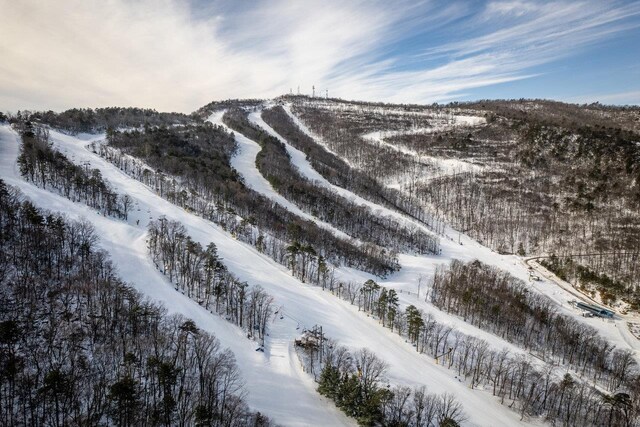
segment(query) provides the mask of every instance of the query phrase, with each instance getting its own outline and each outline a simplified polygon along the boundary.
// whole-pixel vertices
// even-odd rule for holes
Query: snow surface
[[[295,426],[322,425],[356,425],[330,402],[315,393],[313,380],[303,372],[292,345],[296,322],[288,318],[270,325],[271,333],[264,353],[254,351],[257,344],[247,339],[241,330],[218,315],[210,313],[191,299],[177,291],[155,267],[148,254],[146,243],[148,222],[162,215],[181,222],[186,226],[192,238],[204,244],[214,240],[226,265],[250,284],[279,282],[284,286],[291,285],[290,276],[273,262],[257,255],[253,249],[235,240],[216,226],[173,205],[162,199],[141,183],[128,177],[114,166],[84,148],[88,141],[103,139],[102,135],[76,138],[53,131],[49,135],[57,148],[75,162],[90,161],[91,167],[100,169],[104,177],[122,194],[127,193],[135,199],[135,206],[127,222],[105,217],[83,204],[77,203],[37,187],[23,180],[16,165],[19,145],[18,135],[6,125],[0,129],[0,176],[10,185],[17,187],[39,207],[64,213],[71,219],[85,218],[92,222],[100,239],[100,244],[110,255],[121,277],[149,298],[166,306],[170,313],[179,313],[194,320],[200,328],[214,334],[224,346],[232,349],[248,388],[247,399],[252,408],[261,411],[280,423]]]
[[[286,104],[282,106],[284,110],[299,128],[327,151],[335,156],[340,157],[337,153],[335,153],[323,139],[322,137],[316,134],[301,120],[292,112],[290,104]],[[342,158],[342,160],[351,167],[354,168],[356,167],[346,158]]]
[[[257,143],[228,127],[224,124],[222,120],[225,110],[214,112],[207,120],[216,125],[221,126],[229,132],[233,132],[238,147],[238,151],[231,159],[231,166],[241,174],[245,185],[261,194],[295,214],[307,220],[314,222],[320,227],[328,230],[335,235],[346,240],[353,240],[352,237],[332,226],[332,225],[304,212],[296,205],[277,193],[265,177],[261,174],[256,165],[256,156],[261,150],[261,146]]]

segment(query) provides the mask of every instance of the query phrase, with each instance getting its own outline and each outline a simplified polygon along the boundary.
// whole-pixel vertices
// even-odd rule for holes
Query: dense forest
[[[77,165],[72,162],[65,156],[54,148],[50,142],[48,129],[38,126],[33,126],[31,121],[18,123],[22,142],[18,164],[22,175],[29,181],[42,188],[54,191],[74,201],[82,202],[106,215],[126,219],[133,203],[129,195],[118,195],[102,177],[99,170]]]
[[[162,113],[152,109],[108,107],[106,108],[86,109],[71,109],[58,113],[52,111],[34,112],[26,111],[18,112],[14,119],[22,121],[29,120],[36,123],[46,125],[75,134],[80,133],[104,132],[108,129],[129,128],[135,128],[147,126],[163,126],[182,125],[192,123],[197,118],[179,113]]]
[[[232,353],[221,347],[215,337],[197,328],[193,322],[179,316],[168,316],[164,308],[147,301],[118,278],[107,254],[98,249],[98,239],[88,222],[71,222],[60,215],[37,209],[19,193],[0,180],[0,334],[0,424],[10,426],[116,425],[221,426],[271,425],[268,418],[249,409],[243,398],[243,383]]]
[[[498,116],[506,117],[510,119],[524,121],[546,123],[567,128],[598,127],[612,129],[618,128],[629,131],[640,132],[640,106],[626,106],[606,105],[595,103],[578,105],[543,99],[519,99],[517,100],[481,100],[473,102],[453,103],[449,105],[464,110],[482,110]]]

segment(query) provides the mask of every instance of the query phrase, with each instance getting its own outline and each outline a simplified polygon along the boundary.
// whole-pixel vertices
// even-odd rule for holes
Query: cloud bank
[[[640,3],[581,1],[552,2],[496,1],[480,5],[476,2],[401,1],[397,2],[324,0],[236,2],[232,0],[202,3],[171,0],[75,0],[53,1],[31,0],[0,0],[0,110],[35,109],[63,109],[76,106],[134,105],[174,111],[191,111],[214,99],[245,97],[272,97],[292,90],[310,93],[312,84],[320,91],[345,98],[411,102],[428,102],[454,100],[472,89],[532,77],[537,66],[558,60],[623,32],[639,28]]]

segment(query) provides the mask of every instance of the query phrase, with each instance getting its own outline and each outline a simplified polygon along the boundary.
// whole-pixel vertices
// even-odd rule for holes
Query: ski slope
[[[455,258],[464,261],[479,260],[507,271],[526,282],[529,277],[528,268],[519,257],[511,255],[501,255],[484,246],[467,236],[448,227],[440,241],[442,252],[439,256],[399,254],[400,271],[385,279],[380,279],[354,269],[344,268],[337,269],[337,276],[342,279],[363,282],[369,279],[374,279],[382,286],[395,289],[399,292],[400,302],[406,305],[412,304],[426,312],[432,314],[436,320],[454,327],[460,331],[483,339],[496,348],[507,348],[516,353],[524,353],[521,349],[494,335],[469,324],[457,317],[446,314],[424,300],[428,292],[427,284],[438,266],[448,263]],[[620,348],[627,348],[635,351],[636,355],[640,360],[640,341],[631,334],[623,319],[609,320],[598,318],[583,318],[578,311],[567,302],[574,299],[573,294],[556,287],[550,279],[539,282],[532,282],[532,286],[536,291],[546,294],[560,307],[562,312],[587,323],[598,330],[603,336]],[[421,223],[398,212],[369,201],[343,188],[332,184],[314,169],[304,153],[291,145],[262,119],[260,113],[253,113],[249,116],[251,121],[282,142],[291,156],[291,160],[301,173],[318,185],[325,186],[356,203],[370,208],[379,215],[390,216],[399,221],[417,226],[428,232],[432,232]],[[300,119],[292,115],[290,108],[284,108],[297,124],[301,124]],[[418,286],[420,281],[420,299],[418,296]]]
[[[428,133],[441,132],[458,127],[472,127],[486,123],[486,119],[483,117],[464,115],[458,115],[438,113],[437,114],[429,115],[423,119],[428,122],[429,127],[413,127],[409,129],[399,130],[381,130],[375,131],[362,135],[363,139],[370,142],[419,159],[419,162],[435,167],[436,173],[424,173],[421,178],[426,179],[443,176],[453,175],[465,172],[478,172],[482,170],[481,166],[460,159],[430,156],[423,153],[419,153],[406,147],[401,144],[392,144],[386,141],[387,138],[404,135],[412,135]]]
[[[432,314],[437,321],[451,326],[463,333],[484,339],[497,349],[507,348],[515,354],[527,354],[522,349],[496,336],[465,322],[461,319],[443,312],[427,304],[423,299],[427,292],[426,286],[430,275],[434,273],[432,269],[425,269],[425,259],[431,265],[436,266],[448,261],[435,256],[415,256],[400,254],[399,259],[402,269],[388,280],[381,279],[370,274],[348,267],[341,267],[336,270],[336,276],[342,280],[363,283],[370,278],[383,286],[395,289],[400,291],[399,300],[404,306],[412,304]],[[395,213],[363,198],[347,190],[332,184],[316,171],[307,159],[305,154],[291,145],[262,119],[261,111],[249,114],[249,120],[272,136],[280,140],[285,146],[291,158],[292,162],[305,177],[319,185],[323,186],[360,205],[368,207],[379,215]],[[423,278],[422,298],[418,298],[417,289],[412,289],[412,283],[416,283],[421,274]],[[405,219],[392,215],[397,219]]]
[[[220,237],[223,232],[209,222],[189,214],[157,196],[142,184],[126,176],[116,168],[83,148],[89,141],[103,139],[102,135],[76,138],[53,131],[50,136],[56,147],[76,163],[89,161],[92,167],[100,169],[103,175],[121,194],[126,193],[134,198],[135,206],[126,222],[103,216],[90,208],[39,188],[23,180],[16,165],[19,144],[17,135],[6,125],[0,128],[0,177],[10,185],[17,187],[39,207],[64,213],[71,219],[86,218],[93,224],[100,239],[100,244],[110,255],[121,277],[144,295],[166,306],[170,313],[179,313],[194,320],[200,328],[215,335],[224,347],[230,348],[235,355],[242,375],[248,386],[247,400],[252,409],[261,411],[281,423],[294,426],[323,425],[352,425],[356,424],[335,408],[333,404],[315,393],[313,381],[302,370],[293,351],[287,322],[277,322],[271,325],[271,336],[265,353],[255,352],[256,344],[245,337],[242,330],[216,314],[212,314],[190,299],[178,292],[155,267],[150,259],[146,246],[146,227],[149,221],[163,215],[184,223],[194,239],[204,244],[213,240],[218,246],[220,254],[232,271],[238,270],[228,264],[242,263],[242,257],[252,258],[252,251],[227,235]],[[261,260],[257,260],[255,273],[260,276]],[[255,283],[251,275],[245,274],[243,279]]]
[[[89,162],[92,168],[98,168],[106,180],[121,194],[128,193],[135,201],[135,208],[127,222],[104,217],[87,207],[31,185],[21,178],[17,169],[18,137],[7,125],[0,128],[0,175],[8,184],[18,187],[39,207],[66,213],[72,219],[87,218],[94,226],[104,249],[109,252],[122,278],[148,297],[165,305],[171,313],[180,313],[193,319],[199,327],[216,335],[223,345],[234,351],[240,370],[247,383],[247,399],[252,408],[262,411],[283,425],[354,425],[353,420],[348,419],[330,403],[315,392],[315,385],[309,376],[302,372],[293,348],[293,340],[300,334],[301,328],[321,324],[326,334],[354,350],[367,346],[390,365],[388,379],[393,383],[412,385],[426,385],[430,392],[452,392],[462,403],[470,421],[466,425],[523,425],[518,415],[499,403],[488,391],[473,390],[455,378],[454,372],[436,365],[429,357],[420,354],[400,337],[379,325],[377,321],[358,312],[357,308],[318,288],[303,284],[291,276],[287,270],[251,247],[236,240],[214,224],[173,205],[156,195],[151,189],[127,176],[117,168],[86,149],[88,142],[101,139],[101,135],[73,137],[51,130],[51,138],[55,146],[76,163]],[[270,327],[270,334],[265,344],[265,353],[255,352],[255,344],[245,338],[240,330],[218,316],[210,313],[174,289],[154,267],[147,254],[145,240],[147,223],[161,215],[184,224],[193,239],[203,244],[213,241],[228,268],[242,281],[263,286],[274,298],[276,306],[283,306],[284,319],[276,317]]]

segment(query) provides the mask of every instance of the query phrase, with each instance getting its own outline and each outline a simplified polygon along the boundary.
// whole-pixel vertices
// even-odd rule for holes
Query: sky
[[[63,109],[75,107],[135,106],[167,111],[190,112],[211,101],[233,98],[269,98],[291,92],[311,95],[314,85],[318,94],[347,99],[393,102],[428,103],[503,98],[545,98],[577,103],[640,104],[640,1],[590,0],[542,1],[317,0],[0,0],[0,111]]]

